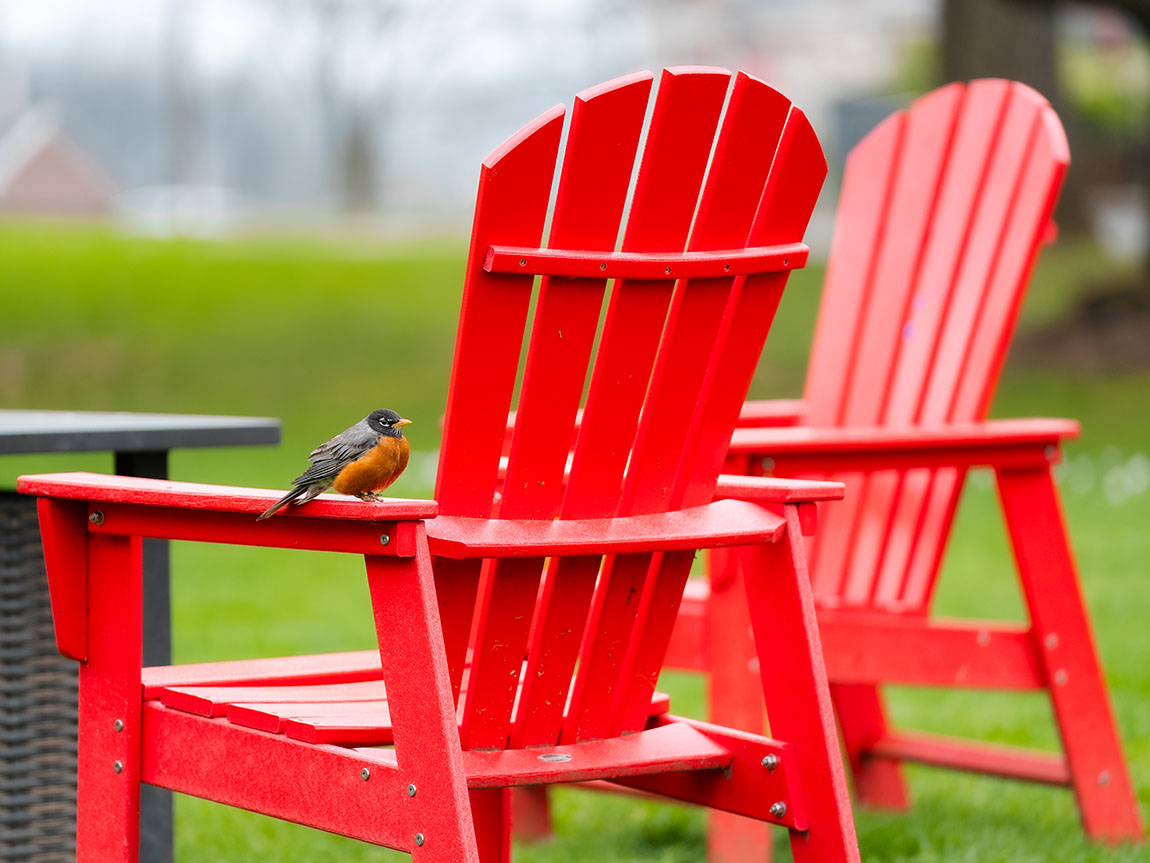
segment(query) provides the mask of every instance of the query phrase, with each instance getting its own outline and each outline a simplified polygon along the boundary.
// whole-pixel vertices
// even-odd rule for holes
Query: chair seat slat
[[[603,778],[704,770],[719,770],[731,764],[733,755],[704,734],[685,723],[672,723],[623,737],[557,747],[493,751],[468,751],[464,758],[469,788],[499,787],[554,782],[584,781]]]
[[[377,700],[386,698],[383,679],[350,683],[318,685],[235,686],[209,686],[167,687],[160,692],[160,701],[167,707],[206,716],[222,716],[231,703],[272,703],[280,701],[305,702],[344,702]]]
[[[237,660],[168,666],[144,667],[143,672],[144,698],[148,700],[157,699],[163,687],[176,686],[238,685],[309,684],[340,683],[381,679],[381,660],[377,649],[362,651],[242,660]]]

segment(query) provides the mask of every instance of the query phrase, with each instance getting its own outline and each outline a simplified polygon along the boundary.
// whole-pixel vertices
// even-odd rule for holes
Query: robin
[[[402,473],[409,462],[410,446],[401,429],[412,422],[391,410],[383,409],[374,411],[362,420],[314,449],[309,456],[312,466],[293,481],[294,488],[259,516],[257,520],[266,519],[289,504],[299,505],[307,502],[331,488],[340,494],[353,495],[364,500],[372,499],[392,484]]]

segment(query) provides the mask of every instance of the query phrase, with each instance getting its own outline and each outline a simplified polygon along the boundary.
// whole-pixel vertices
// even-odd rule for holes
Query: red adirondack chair
[[[848,161],[803,401],[747,404],[732,442],[728,470],[737,473],[834,478],[847,483],[846,499],[825,508],[821,528],[810,549],[811,573],[832,692],[860,801],[899,809],[909,802],[899,762],[912,761],[1073,787],[1088,835],[1113,840],[1140,839],[1143,830],[1109,705],[1051,475],[1062,438],[1078,433],[1076,423],[1060,420],[985,420],[1026,284],[1070,159],[1057,114],[1040,95],[1019,83],[985,80],[943,87],[886,120],[855,148]],[[930,600],[965,474],[973,467],[993,467],[1030,619],[1028,624],[942,620],[930,615]],[[891,728],[879,688],[886,683],[1048,691],[1066,756],[979,745]],[[711,720],[749,729],[762,728],[761,700],[746,667],[753,658],[735,560],[717,551],[710,580],[690,584],[667,659],[668,666],[709,672]],[[715,815],[711,861],[745,859],[746,848],[761,848],[765,837],[746,822]]]
[[[797,861],[858,860],[800,533],[811,528],[812,501],[840,496],[840,484],[738,478],[718,483],[728,443],[789,270],[806,262],[803,233],[826,171],[821,151],[803,113],[761,81],[716,69],[666,70],[660,81],[629,209],[625,207],[653,80],[647,72],[610,82],[577,97],[568,132],[547,248],[540,247],[563,125],[561,106],[526,126],[485,162],[481,178],[434,501],[361,502],[329,495],[265,522],[253,518],[279,493],[82,474],[23,477],[19,488],[41,497],[39,505],[59,647],[82,663],[78,849],[82,860],[135,861],[139,784],[146,782],[407,851],[418,861],[498,861],[509,857],[509,789],[515,786],[601,779],[787,826]],[[363,553],[379,642],[375,652],[140,669],[140,536]],[[696,549],[741,546],[758,650],[765,656],[761,685],[777,740],[672,716],[654,688]],[[540,281],[504,481],[500,484],[500,458],[536,274]],[[605,323],[595,339],[608,278],[613,280]],[[575,421],[589,368],[590,384],[580,424]],[[625,210],[622,252],[613,252]]]

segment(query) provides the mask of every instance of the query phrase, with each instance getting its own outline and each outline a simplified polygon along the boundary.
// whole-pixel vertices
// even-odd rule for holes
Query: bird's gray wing
[[[309,456],[312,466],[294,480],[293,485],[306,485],[334,479],[344,467],[360,458],[376,445],[379,439],[379,434],[370,428],[365,421],[361,421],[317,447]]]

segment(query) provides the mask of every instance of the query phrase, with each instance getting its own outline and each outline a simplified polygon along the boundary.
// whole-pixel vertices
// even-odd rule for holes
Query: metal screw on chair
[[[1065,685],[1068,679],[1068,672],[1064,669],[1058,669],[1055,673],[1053,677],[1055,684],[1060,686]]]
[[[779,763],[779,757],[773,754],[769,754],[763,758],[761,762],[762,766],[773,772],[777,767]]]
[[[607,268],[607,264],[604,262],[600,264],[600,270],[604,270]]]
[[[122,732],[124,725],[123,721],[119,719],[115,719],[113,724],[115,732]]]
[[[1059,636],[1055,633],[1050,633],[1045,637],[1044,643],[1048,650],[1052,650],[1056,649],[1059,643]]]
[[[418,846],[423,846],[425,841],[425,836],[421,833],[417,833],[415,837],[415,844]]]
[[[1105,786],[1109,784],[1110,778],[1110,774],[1108,770],[1103,770],[1098,774],[1097,779],[1097,783],[1101,786]]]
[[[672,267],[668,266],[665,269],[665,274],[669,275],[671,272],[671,268]]]
[[[1053,445],[1047,445],[1044,450],[1045,458],[1049,461],[1053,461],[1057,454],[1057,448]]]
[[[519,264],[521,267],[526,265],[527,262],[525,258],[521,258],[519,262]]]
[[[113,763],[113,769],[116,774],[120,774],[123,770],[123,766],[122,762],[118,760]]]
[[[407,786],[407,792],[409,797],[413,797],[416,796],[417,790],[416,784],[412,783]]]
[[[360,774],[362,781],[368,781],[370,778],[370,770],[366,767],[361,770]]]
[[[779,801],[771,804],[769,811],[771,815],[777,818],[783,818],[787,811],[786,803]]]
[[[89,522],[98,526],[104,524],[104,514],[98,510],[89,514]]]
[[[386,533],[380,535],[380,544],[384,546],[389,545],[390,541],[390,536]]]

